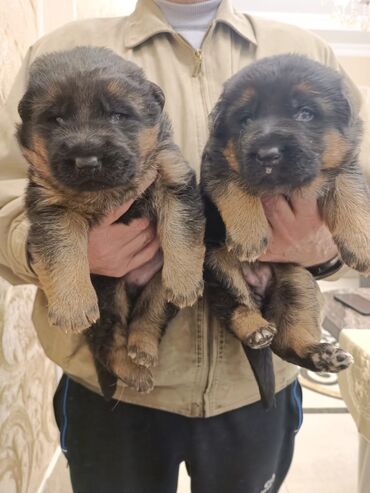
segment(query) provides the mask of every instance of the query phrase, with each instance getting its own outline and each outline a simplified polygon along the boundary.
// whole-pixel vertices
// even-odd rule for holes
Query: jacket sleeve
[[[324,42],[320,42],[323,49],[323,58],[322,62],[341,72],[345,79],[345,83],[349,97],[354,107],[359,110],[360,116],[363,122],[363,130],[362,134],[359,160],[361,168],[370,187],[370,136],[369,109],[366,105],[365,100],[359,89],[354,83],[349,76],[341,66],[333,51],[329,45]],[[352,270],[347,266],[345,265],[334,274],[324,278],[325,281],[335,281],[339,279],[350,272]]]
[[[20,151],[15,135],[16,125],[19,121],[17,107],[25,89],[31,54],[31,48],[25,58],[6,103],[0,111],[0,275],[13,284],[36,283],[37,278],[28,265],[26,250],[26,245],[28,230],[28,224],[24,210],[24,193],[27,182],[27,164]]]

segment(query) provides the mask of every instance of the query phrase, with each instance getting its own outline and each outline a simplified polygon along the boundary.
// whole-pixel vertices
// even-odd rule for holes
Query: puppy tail
[[[94,357],[94,361],[97,374],[98,380],[103,396],[106,401],[110,401],[113,397],[116,390],[117,382],[117,378],[110,372]]]
[[[110,401],[112,399],[117,387],[117,378],[111,373],[102,365],[97,361],[95,359],[95,366],[99,384],[104,398],[106,401]]]
[[[273,368],[272,351],[270,347],[259,349],[253,349],[247,346],[243,345],[243,349],[250,364],[258,385],[262,404],[265,409],[269,409],[275,406],[275,377]]]

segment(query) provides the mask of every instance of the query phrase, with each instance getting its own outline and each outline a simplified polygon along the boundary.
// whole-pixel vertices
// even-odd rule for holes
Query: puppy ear
[[[17,137],[18,141],[22,147],[27,148],[30,146],[30,140],[29,123],[31,119],[32,109],[33,100],[31,92],[28,90],[22,98],[18,105],[18,112],[20,116],[22,121],[17,127]]]
[[[210,133],[214,135],[215,136],[219,136],[222,131],[222,120],[223,122],[222,116],[223,110],[222,95],[219,100],[214,107],[209,115],[208,120],[209,129]]]
[[[345,108],[347,119],[348,125],[352,126],[358,122],[362,101],[361,95],[358,89],[345,74],[342,81],[342,94],[346,102],[346,108]]]
[[[156,84],[152,82],[150,82],[151,90],[154,97],[159,106],[160,106],[162,112],[165,102],[165,96],[161,88]]]
[[[30,120],[32,107],[32,100],[33,100],[31,91],[29,89],[24,95],[20,101],[18,105],[18,112],[23,122]]]

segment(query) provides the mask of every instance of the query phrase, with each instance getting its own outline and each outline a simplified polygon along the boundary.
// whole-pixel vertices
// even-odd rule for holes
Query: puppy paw
[[[370,237],[367,230],[359,232],[356,227],[356,231],[354,231],[349,235],[347,231],[338,233],[333,236],[334,241],[338,248],[341,257],[344,263],[353,269],[363,274],[370,274]]]
[[[146,368],[141,367],[141,368],[133,383],[133,386],[137,392],[147,394],[151,392],[154,388],[153,376],[152,375],[150,371]]]
[[[139,346],[135,345],[129,345],[128,350],[128,356],[136,365],[147,368],[155,367],[158,363],[158,352],[154,351],[148,352],[146,347],[145,350]]]
[[[145,332],[140,330],[129,332],[128,345],[128,349],[127,349],[130,360],[138,366],[148,368],[156,366],[158,363],[158,350],[159,340]]]
[[[226,240],[226,246],[229,252],[236,256],[240,261],[244,261],[253,262],[263,254],[267,247],[268,240],[267,236],[263,236],[252,243],[249,238],[244,244],[240,243],[234,239],[231,235],[227,235]]]
[[[336,373],[349,367],[354,361],[352,355],[344,351],[340,348],[332,344],[326,343],[322,343],[315,346],[315,347],[309,356],[315,368],[315,371],[323,371]]]
[[[94,291],[94,295],[88,300],[84,300],[84,303],[75,303],[71,300],[69,303],[55,302],[50,302],[48,308],[48,319],[50,325],[58,327],[67,333],[80,333],[95,323],[100,317],[98,304],[96,295]]]
[[[108,368],[110,372],[130,387],[141,393],[149,393],[154,387],[152,374],[149,369],[135,364],[128,356],[126,344],[116,344],[108,355],[104,364],[108,363]]]
[[[363,254],[359,255],[348,249],[343,247],[340,248],[340,254],[343,261],[346,265],[355,270],[363,274],[370,274],[370,242],[368,250],[363,250]]]
[[[204,281],[200,279],[195,285],[189,286],[178,286],[174,288],[166,287],[166,298],[168,302],[172,303],[181,309],[190,306],[194,305],[201,296],[202,296],[204,287]]]
[[[245,344],[249,346],[250,348],[255,349],[261,349],[269,346],[271,343],[277,331],[274,324],[269,324],[259,328],[255,331],[246,339]]]
[[[150,393],[154,388],[153,376],[148,368],[131,365],[132,366],[121,369],[116,369],[115,373],[119,379],[123,381],[127,386],[134,389],[138,392],[143,393]]]

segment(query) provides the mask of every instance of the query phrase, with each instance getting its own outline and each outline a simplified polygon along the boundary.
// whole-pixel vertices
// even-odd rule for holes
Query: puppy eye
[[[65,121],[62,117],[58,116],[59,117],[55,117],[55,120],[58,125],[62,125],[65,124]]]
[[[125,119],[129,118],[130,115],[127,113],[117,112],[113,112],[109,115],[111,123],[116,123]]]
[[[240,120],[240,124],[243,126],[246,126],[250,124],[253,120],[252,116],[249,114],[245,115],[243,115]]]
[[[312,120],[315,116],[314,112],[309,108],[307,107],[302,107],[295,113],[294,118],[295,120],[303,122],[308,122]]]

